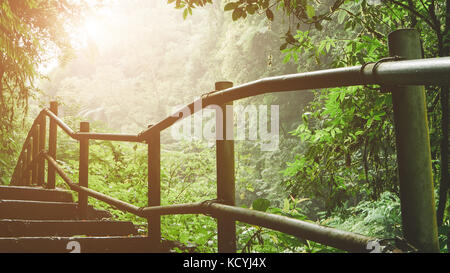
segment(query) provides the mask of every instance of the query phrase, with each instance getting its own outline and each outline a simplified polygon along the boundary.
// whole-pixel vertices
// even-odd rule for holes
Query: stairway
[[[167,247],[157,246],[151,243],[148,237],[138,236],[136,227],[130,222],[109,220],[112,216],[109,212],[89,207],[87,220],[80,219],[77,203],[73,202],[73,198],[70,192],[60,189],[45,189],[36,187],[14,186],[0,186],[0,253],[67,253],[71,252],[92,253],[106,253],[110,252],[121,253],[164,252],[168,251]]]

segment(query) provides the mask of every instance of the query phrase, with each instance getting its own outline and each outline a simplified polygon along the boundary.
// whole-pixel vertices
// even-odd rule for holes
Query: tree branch
[[[433,24],[434,23],[427,18],[427,17],[416,10],[408,5],[405,4],[396,0],[388,0],[385,2],[389,2],[398,6],[402,7],[410,12],[419,18],[420,18],[426,23],[433,29],[436,31],[440,31],[438,27],[437,29],[437,26]]]

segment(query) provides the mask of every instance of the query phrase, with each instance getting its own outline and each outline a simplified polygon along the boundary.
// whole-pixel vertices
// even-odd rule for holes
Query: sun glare
[[[84,18],[84,22],[80,25],[78,29],[74,31],[73,44],[76,48],[82,48],[86,46],[89,42],[94,42],[97,47],[102,47],[112,42],[113,37],[111,31],[111,25],[113,16],[111,8],[101,8],[99,9],[94,9]]]
[[[98,19],[90,18],[88,19],[87,19],[84,25],[84,30],[91,39],[95,40],[100,38],[102,31],[102,26],[103,24]]]

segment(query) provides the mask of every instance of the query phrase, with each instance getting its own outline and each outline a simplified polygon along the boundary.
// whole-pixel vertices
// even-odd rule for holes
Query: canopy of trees
[[[362,64],[388,56],[387,34],[400,28],[414,28],[420,31],[424,57],[448,56],[450,52],[450,1],[438,0],[417,1],[407,0],[233,0],[229,1],[193,0],[146,1],[142,0],[121,1],[105,4],[103,12],[96,13],[90,25],[81,20],[87,15],[82,9],[92,5],[80,1],[36,0],[18,1],[0,1],[0,115],[0,183],[7,183],[16,156],[35,112],[51,100],[57,100],[62,104],[61,117],[75,129],[80,120],[90,120],[92,131],[135,133],[171,114],[175,107],[190,102],[213,89],[215,81],[230,80],[236,85],[269,76]],[[278,151],[262,152],[257,141],[236,141],[236,198],[238,205],[329,225],[373,236],[386,237],[401,236],[399,193],[391,94],[380,92],[378,85],[264,95],[236,102],[242,104],[280,104],[280,143]],[[174,142],[166,133],[163,137],[162,174],[163,204],[186,203],[215,197],[214,154],[208,145],[200,141]],[[90,184],[95,189],[136,205],[146,205],[146,151],[141,146],[101,142],[91,148]],[[442,251],[449,249],[444,242],[450,221],[447,196],[449,187],[448,138],[448,87],[426,86],[434,184],[437,190],[437,213]],[[245,252],[324,252],[337,251],[304,240],[248,225],[239,225],[239,249]],[[211,233],[215,226],[202,217],[177,216],[165,219],[164,237],[195,245],[198,251],[214,251],[216,242]],[[77,147],[64,137],[59,143],[57,159],[76,179],[77,173]],[[44,77],[40,66],[57,55],[61,62]],[[144,224],[146,220],[118,212],[116,217]],[[29,103],[30,115],[22,113]],[[93,201],[94,206],[102,207],[101,202]]]

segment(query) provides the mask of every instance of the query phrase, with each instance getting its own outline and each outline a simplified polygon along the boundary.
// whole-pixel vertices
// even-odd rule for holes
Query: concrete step
[[[35,220],[77,220],[80,218],[77,203],[69,202],[57,202],[41,201],[19,200],[0,200],[0,219],[12,219]],[[88,219],[93,220],[105,218],[109,218],[111,215],[108,211],[94,209],[89,206],[88,215]]]
[[[148,237],[132,237],[116,236],[114,237],[32,237],[10,238],[0,238],[0,253],[67,253],[75,251],[79,251],[81,253],[137,253],[160,252],[167,252],[169,251],[164,244],[153,244]]]
[[[0,237],[32,237],[55,236],[72,236],[76,235],[99,236],[116,236],[137,235],[137,231],[135,227],[131,222],[113,221],[83,220],[20,220],[7,219],[3,220],[0,220]]]
[[[73,202],[73,198],[71,192],[65,190],[59,189],[46,189],[39,187],[13,186],[0,186],[0,199],[6,200],[26,200],[41,201],[64,202]]]

